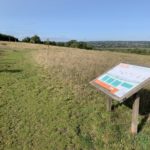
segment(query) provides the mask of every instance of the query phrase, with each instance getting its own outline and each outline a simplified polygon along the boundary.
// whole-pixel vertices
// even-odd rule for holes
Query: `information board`
[[[104,92],[109,92],[107,93],[110,95],[111,97],[111,95],[118,100],[121,100],[125,98],[129,95],[133,94],[142,88],[145,83],[150,80],[150,68],[133,65],[122,63],[115,67],[97,78],[90,83]],[[104,88],[104,91],[103,90]]]

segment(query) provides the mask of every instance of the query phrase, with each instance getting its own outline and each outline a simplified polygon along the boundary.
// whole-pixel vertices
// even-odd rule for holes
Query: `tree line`
[[[0,32],[0,41],[10,41],[32,43],[42,44],[55,46],[68,47],[92,50],[92,49],[102,51],[106,50],[107,51],[112,51],[128,53],[135,53],[139,54],[150,55],[150,41],[97,41],[85,42],[73,40],[71,40],[67,42],[62,42],[50,41],[49,39],[42,41],[40,37],[37,35],[35,35],[31,37],[26,37],[19,41],[18,38],[14,37],[14,36],[2,34]]]
[[[18,42],[19,41],[18,38],[14,37],[10,35],[1,34],[0,32],[0,41],[11,41],[16,42],[14,41]]]
[[[22,42],[31,43],[45,44],[48,45],[57,46],[70,47],[74,48],[87,49],[92,49],[92,46],[89,45],[85,42],[73,40],[71,40],[67,42],[59,42],[51,41],[48,39],[44,41],[41,40],[39,36],[35,35],[31,37],[24,37],[26,38],[22,39]]]
[[[19,42],[33,43],[38,44],[43,44],[55,46],[71,47],[73,48],[88,49],[92,49],[92,46],[89,45],[85,42],[73,40],[71,40],[67,42],[59,42],[51,41],[48,39],[44,41],[42,41],[40,37],[37,35],[35,35],[31,37],[26,37],[24,38],[20,41],[19,40],[19,39],[10,35],[0,34],[0,41],[6,41]]]

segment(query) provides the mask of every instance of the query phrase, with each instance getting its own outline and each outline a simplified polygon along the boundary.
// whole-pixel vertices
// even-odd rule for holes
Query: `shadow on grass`
[[[0,70],[0,73],[5,73],[3,72],[8,73],[17,73],[22,72],[22,70],[16,69],[2,69],[4,70]]]
[[[150,90],[144,89],[143,89],[139,92],[140,98],[139,114],[142,116],[144,116],[140,123],[139,122],[138,131],[139,133],[143,128],[147,121],[149,117],[150,111]],[[122,103],[118,103],[118,104],[112,106],[112,110],[114,110],[119,107],[119,106],[124,105],[130,108],[131,110],[133,105],[134,100],[134,96],[132,96],[132,97]]]
[[[12,62],[0,62],[0,66],[5,65],[13,65],[17,63]]]

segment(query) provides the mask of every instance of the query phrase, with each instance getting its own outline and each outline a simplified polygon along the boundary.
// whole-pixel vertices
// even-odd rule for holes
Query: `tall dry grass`
[[[30,43],[16,42],[10,42],[0,41],[0,48],[3,49],[1,48],[8,49],[23,50],[35,50],[46,49],[47,47],[47,45],[35,44]]]
[[[36,50],[33,52],[33,56],[37,63],[46,68],[48,72],[54,73],[54,76],[56,76],[69,83],[75,83],[80,85],[84,83],[86,84],[87,83],[91,80],[107,70],[121,62],[133,64],[150,67],[150,56],[134,54],[119,53],[115,52],[101,51],[94,51],[84,50],[72,48],[66,48],[62,47],[50,46],[38,44],[33,44],[13,42],[0,42],[0,48],[20,50]]]
[[[34,53],[34,55],[36,62],[46,68],[50,71],[54,71],[61,75],[62,76],[64,80],[69,80],[78,83],[88,82],[102,73],[121,62],[134,64],[139,65],[147,66],[150,67],[150,56],[146,56],[134,54],[128,54],[112,52],[108,52],[102,51],[104,52],[95,51],[91,51],[76,49],[61,48],[55,47],[50,47],[49,49],[43,50],[45,49],[38,50],[38,51]]]

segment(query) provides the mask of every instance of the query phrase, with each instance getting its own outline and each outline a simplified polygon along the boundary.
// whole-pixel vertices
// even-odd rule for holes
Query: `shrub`
[[[35,35],[31,37],[30,42],[33,43],[41,43],[41,40],[39,36]]]
[[[14,41],[18,42],[18,39],[12,36],[3,34],[0,34],[0,41]]]
[[[22,39],[22,42],[26,42],[29,43],[31,39],[30,37],[24,37],[26,38]]]

